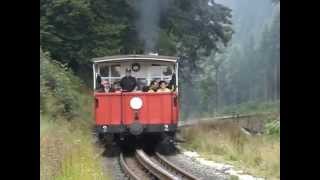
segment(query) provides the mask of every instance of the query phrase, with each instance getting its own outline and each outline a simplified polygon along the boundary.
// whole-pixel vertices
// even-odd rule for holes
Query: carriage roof
[[[108,56],[97,58],[93,58],[92,61],[93,63],[108,62],[112,62],[129,61],[141,60],[152,61],[160,61],[171,62],[175,63],[177,61],[177,57],[171,56],[167,56],[149,55],[117,55],[115,56]]]

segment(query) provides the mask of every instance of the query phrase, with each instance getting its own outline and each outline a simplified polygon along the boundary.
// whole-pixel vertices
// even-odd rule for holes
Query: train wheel
[[[159,153],[167,155],[175,153],[177,150],[175,146],[174,139],[175,134],[174,133],[172,134],[163,134],[160,142],[157,144],[156,149]]]
[[[98,139],[100,143],[100,144],[108,146],[111,145],[114,139],[114,136],[111,134],[107,134],[99,133],[98,135]]]

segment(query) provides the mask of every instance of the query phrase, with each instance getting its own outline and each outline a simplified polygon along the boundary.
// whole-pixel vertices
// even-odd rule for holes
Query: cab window
[[[111,65],[111,77],[120,77],[120,65]]]
[[[173,73],[172,68],[169,66],[165,66],[162,68],[163,70],[162,74],[165,76],[171,76]]]
[[[146,78],[137,78],[137,85],[139,90],[142,90],[144,88],[142,87],[148,86],[148,82]]]
[[[103,65],[103,63],[100,67],[100,75],[103,77],[108,77],[109,75],[109,66],[107,65]]]

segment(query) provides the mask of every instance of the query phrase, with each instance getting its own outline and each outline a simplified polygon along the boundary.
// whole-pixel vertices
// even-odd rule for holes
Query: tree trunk
[[[267,101],[268,99],[268,80],[267,71],[265,71],[264,76],[264,100]]]
[[[218,110],[219,104],[219,83],[218,80],[219,82],[218,75],[218,69],[220,68],[216,68],[216,110]]]
[[[274,77],[273,82],[274,80],[273,85],[274,83],[273,87],[274,85],[273,100],[276,100],[277,98],[277,91],[278,93],[277,88],[278,90],[277,85],[277,72],[278,74],[277,70],[278,72],[277,68],[278,70],[277,63],[275,63],[274,66],[274,76],[273,74]]]

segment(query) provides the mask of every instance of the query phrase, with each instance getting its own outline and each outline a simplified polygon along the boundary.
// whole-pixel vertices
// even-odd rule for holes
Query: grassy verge
[[[92,117],[92,113],[93,107],[92,98],[87,87],[83,85],[82,81],[63,65],[51,59],[48,53],[44,53],[40,48],[40,127],[40,178],[43,180],[97,180],[108,179],[110,172],[104,172],[101,154],[102,149],[98,149],[94,144],[91,128],[93,124]]]
[[[92,123],[92,101],[88,94],[89,93],[80,93],[78,97],[78,101],[82,105],[75,111],[76,113],[72,119],[66,118],[62,115],[53,114],[53,113],[57,107],[54,103],[56,98],[48,96],[45,103],[50,106],[50,110],[45,113],[40,113],[41,120],[40,125],[40,177],[44,180],[91,180],[109,179],[111,172],[105,172],[103,169],[103,162],[101,156],[102,152],[94,144],[91,132]]]
[[[229,122],[220,122],[208,122],[202,123],[196,126],[187,128],[181,132],[188,142],[183,145],[187,149],[196,151],[204,158],[224,163],[229,163],[250,174],[265,177],[268,179],[280,179],[280,139],[279,134],[271,135],[251,136],[245,135],[236,124]]]
[[[42,116],[40,132],[41,133],[40,140],[40,177],[44,180],[50,179],[65,180],[65,179],[72,180],[86,180],[90,179],[95,180],[104,179],[108,179],[108,175],[103,170],[102,160],[100,156],[101,152],[94,146],[92,137],[89,132],[83,131],[79,124],[75,121],[70,122],[59,119],[54,122],[45,116]]]

